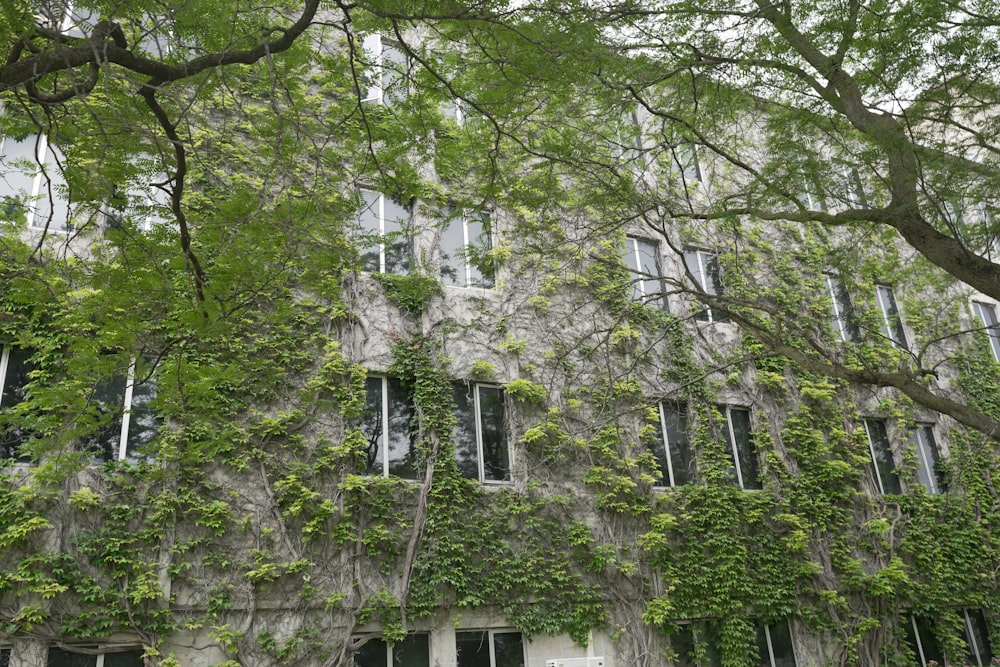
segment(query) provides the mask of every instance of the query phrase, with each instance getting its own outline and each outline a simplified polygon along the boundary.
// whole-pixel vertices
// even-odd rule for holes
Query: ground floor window
[[[138,650],[134,651],[107,653],[88,653],[74,652],[53,647],[48,652],[46,667],[144,667],[144,662],[142,658],[143,652]]]
[[[525,667],[525,661],[523,640],[520,631],[477,630],[475,631],[456,631],[457,667]]]
[[[424,633],[407,634],[401,642],[390,644],[381,639],[373,639],[368,641],[355,653],[354,660],[355,667],[429,667],[430,663],[429,654],[429,635]]]

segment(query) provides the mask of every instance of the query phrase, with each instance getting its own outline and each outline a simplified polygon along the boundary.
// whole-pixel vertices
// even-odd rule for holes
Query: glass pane
[[[524,651],[521,632],[493,632],[493,638],[495,653],[495,667],[524,667]]]
[[[980,609],[964,611],[965,632],[968,649],[968,664],[983,667],[989,666],[993,654],[989,642],[987,625]]]
[[[5,649],[0,649],[0,667],[9,667],[10,663],[10,649],[3,648]]]
[[[975,312],[982,321],[987,333],[994,359],[1000,362],[1000,328],[998,324],[995,307],[991,304],[976,302],[973,303]]]
[[[483,455],[485,480],[505,481],[510,480],[510,463],[506,439],[504,418],[505,414],[503,392],[500,388],[478,386],[479,397],[480,417],[482,433]]]
[[[365,454],[365,470],[367,474],[375,474],[379,475],[383,473],[383,466],[381,453],[383,438],[383,417],[382,400],[383,378],[377,377],[367,377],[365,385],[365,404],[362,412],[360,428],[367,442],[367,446]]]
[[[653,454],[656,459],[661,478],[656,483],[657,486],[671,486],[671,481],[666,452],[666,446],[664,440],[664,431],[662,421],[662,412],[660,412],[660,423],[656,429],[654,438],[646,442],[647,449]],[[660,411],[664,411],[668,408],[662,404],[656,408]]]
[[[86,450],[93,451],[98,459],[104,461],[118,460],[121,440],[122,419],[126,378],[122,376],[117,376],[99,384],[95,389],[90,399],[96,410],[98,425],[95,431],[81,440],[83,446]]]
[[[937,493],[939,489],[936,471],[939,457],[932,427],[927,425],[923,425],[913,430],[913,440],[917,450],[917,469],[918,477],[929,493]]]
[[[385,218],[384,222],[385,272],[390,273],[407,273],[410,269],[412,250],[412,243],[410,237],[410,207],[390,197],[385,197],[383,205]]]
[[[491,216],[488,212],[470,212],[466,217],[467,232],[469,241],[469,245],[466,251],[466,260],[469,266],[471,287],[492,288],[496,285],[492,259],[488,254],[492,249]]]
[[[675,485],[687,484],[693,482],[695,473],[695,460],[691,452],[687,432],[687,422],[686,405],[677,403],[664,403],[665,427]]]
[[[463,476],[473,479],[479,479],[479,468],[478,449],[476,435],[476,422],[474,406],[474,401],[471,394],[473,388],[461,383],[455,383],[453,391],[455,414],[457,422],[454,433],[455,452],[459,470]]]
[[[421,468],[415,441],[411,433],[412,413],[407,395],[398,379],[390,377],[387,381],[388,389],[388,441],[387,450],[389,473],[407,479],[419,479],[421,475]]]
[[[361,243],[367,244],[359,249],[361,269],[370,272],[381,272],[380,253],[380,245],[376,238],[381,234],[380,213],[380,203],[381,195],[375,192],[361,189],[361,203],[362,207],[358,215],[358,221],[360,232],[362,236]]]
[[[143,651],[129,651],[131,652],[109,653],[104,655],[104,667],[144,667],[144,662],[142,658]]]
[[[877,420],[865,420],[871,445],[873,458],[876,473],[876,478],[880,483],[882,493],[891,494],[901,494],[901,486],[896,471],[893,456],[884,422]]]
[[[656,244],[648,240],[638,239],[637,243],[640,266],[640,271],[647,276],[653,276],[658,278],[643,278],[642,283],[642,293],[647,298],[645,302],[665,308],[667,298],[663,295],[664,287],[658,277],[662,275],[659,268],[658,255],[658,249]],[[653,295],[661,295],[650,300]]]
[[[761,489],[762,485],[759,476],[759,465],[756,451],[752,439],[749,410],[730,408],[729,413],[733,439],[731,443],[739,461],[741,475],[744,489]]]
[[[354,657],[354,665],[357,667],[388,667],[388,655],[386,642],[380,639],[371,639],[355,652]]]
[[[158,414],[150,406],[156,397],[156,383],[151,379],[141,383],[133,385],[132,390],[129,423],[127,438],[126,458],[130,460],[137,460],[142,452],[144,446],[151,442],[157,434],[161,425],[161,420]]]
[[[467,286],[467,276],[464,258],[465,248],[464,224],[461,214],[456,211],[451,211],[452,216],[446,227],[442,232],[440,240],[441,260],[441,277],[445,284],[463,287]]]
[[[403,641],[393,647],[393,667],[429,667],[429,635],[421,633],[407,634]]]
[[[48,653],[46,667],[96,667],[97,659],[97,655],[87,655],[75,653],[71,653],[55,647],[50,647]]]
[[[701,251],[693,249],[686,249],[684,252],[684,261],[687,271],[694,276],[696,283],[695,287],[709,294],[715,293],[710,288],[703,265],[705,253]],[[711,320],[710,311],[699,304],[694,304],[699,309],[695,314],[696,320],[706,322]]]
[[[671,635],[671,644],[676,656],[673,664],[676,667],[697,667],[696,656],[696,652],[693,628],[691,625],[682,625],[677,634]]]
[[[922,617],[911,617],[905,621],[907,641],[915,655],[923,660],[922,664],[927,665],[930,661],[935,661],[940,665],[945,664],[943,653],[939,647],[933,631],[933,623],[927,619]],[[916,626],[916,634],[913,627]]]
[[[756,634],[755,639],[757,652],[756,659],[754,663],[757,667],[772,667],[770,660],[770,652],[768,647],[765,626],[759,625],[756,628]]]
[[[3,156],[0,162],[0,213],[6,220],[13,220],[23,216],[33,209],[33,202],[32,198],[35,179],[39,169],[36,157],[36,151],[39,135],[32,135],[18,141],[8,137],[3,140]]]
[[[407,76],[408,70],[408,60],[405,54],[398,45],[383,40],[381,59],[382,73],[381,80],[383,91],[382,103],[389,107],[407,98],[408,86]]]
[[[7,355],[6,373],[3,379],[3,389],[0,398],[0,408],[6,414],[10,414],[11,409],[26,398],[26,386],[30,379],[28,375],[31,369],[29,351],[9,346],[5,348]],[[18,449],[28,438],[30,434],[26,429],[13,425],[9,425],[0,430],[0,458],[18,458]]]
[[[457,667],[491,667],[488,631],[461,631],[456,633]]]
[[[904,330],[892,288],[888,286],[876,285],[878,303],[884,318],[882,329],[883,334],[887,337],[898,347],[902,349],[908,349]]]
[[[773,662],[773,667],[796,667],[794,655],[794,651],[788,623],[784,621],[768,626],[770,636]]]

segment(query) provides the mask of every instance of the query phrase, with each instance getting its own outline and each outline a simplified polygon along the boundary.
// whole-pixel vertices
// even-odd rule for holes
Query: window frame
[[[453,383],[453,392],[460,389],[465,392],[467,397],[471,396],[473,409],[476,452],[477,480],[483,484],[499,485],[510,484],[513,480],[513,471],[515,460],[513,449],[509,438],[508,417],[506,405],[506,394],[502,386],[488,383],[468,382],[459,380]],[[501,445],[506,457],[506,466],[503,479],[488,478],[486,474],[486,458],[484,448],[484,429],[481,399],[481,389],[497,390],[502,409],[501,422],[502,432],[501,436],[503,441]],[[456,412],[459,405],[453,404],[457,418],[461,416]],[[457,458],[458,450],[457,441],[455,452]],[[474,479],[466,474],[468,479]],[[460,474],[464,474],[460,467]]]
[[[10,357],[14,349],[23,350],[27,353],[27,373],[31,370],[30,365],[31,351],[6,343],[0,344],[0,411],[6,410],[7,406],[3,402],[4,393],[7,389],[9,374]],[[2,451],[0,451],[0,460],[12,460],[20,462],[30,462],[30,459],[22,455],[4,456]],[[18,437],[15,446],[18,451],[24,444],[26,437]],[[7,432],[4,430],[0,432],[0,436],[6,444]],[[11,407],[15,406],[21,401],[16,401]],[[23,389],[23,385],[16,388]]]
[[[367,412],[368,382],[372,380],[379,381],[381,433],[379,447],[380,471],[376,472],[368,469],[366,464],[366,474],[397,478],[412,481],[419,481],[423,479],[423,466],[419,458],[413,463],[413,468],[416,472],[415,476],[408,476],[394,472],[390,468],[389,428],[391,424],[389,411],[390,403],[389,397],[390,385],[394,381],[398,383],[398,379],[386,375],[376,374],[369,374],[366,378],[366,398],[363,412]],[[403,399],[407,410],[407,435],[410,451],[416,452],[416,444],[413,434],[409,432],[410,420],[413,416],[412,407],[404,391]]]
[[[850,294],[838,274],[826,273],[824,277],[827,290],[827,296],[831,299],[834,329],[842,342],[859,342],[861,338],[860,330],[854,316],[854,308],[850,298]]]
[[[686,436],[688,424],[687,406],[684,402],[658,401],[657,407],[659,434],[659,440],[650,447],[659,464],[662,475],[661,483],[654,485],[654,488],[675,488],[682,485],[693,483],[697,468],[694,455],[690,441]],[[675,447],[686,452],[690,470],[685,474],[689,479],[680,481],[676,481],[674,456],[672,451]],[[670,413],[677,425],[677,430],[686,435],[680,442],[672,444],[669,436],[668,405],[674,408]],[[666,468],[661,464],[665,462]]]
[[[463,628],[455,630],[456,661],[456,667],[462,667],[463,663],[461,661],[458,649],[458,636],[461,634],[485,633],[487,636],[489,655],[489,663],[491,667],[496,667],[497,662],[496,657],[496,649],[495,636],[498,634],[507,634],[518,635],[520,639],[521,649],[521,667],[527,667],[528,663],[527,654],[527,648],[524,635],[525,634],[515,629],[497,628]]]
[[[994,361],[1000,362],[1000,320],[997,316],[997,309],[996,304],[977,300],[972,300],[973,311],[983,325],[983,328],[987,334]]]
[[[916,450],[917,464],[917,475],[921,485],[931,494],[937,494],[942,492],[942,485],[937,472],[937,464],[941,457],[941,453],[934,435],[933,424],[927,423],[917,423],[911,430],[911,443]],[[927,460],[929,455],[932,460]]]
[[[111,425],[118,425],[115,441],[117,446],[111,459],[102,455],[106,452],[100,439],[106,432],[92,434],[95,440],[86,442],[87,447],[93,451],[97,460],[102,463],[106,463],[114,461],[129,461],[136,462],[145,459],[145,456],[136,452],[136,448],[150,441],[133,442],[130,433],[133,415],[137,410],[135,403],[135,387],[140,383],[136,383],[136,366],[137,362],[134,358],[130,363],[124,377],[124,386],[120,408],[120,421],[117,415]],[[152,375],[144,384],[153,388],[151,401],[156,399],[156,383]],[[121,376],[110,377],[110,382],[116,382]],[[100,390],[100,386],[95,389],[95,393]]]
[[[412,199],[407,203],[397,202],[395,198],[380,191],[361,186],[359,193],[362,205],[358,212],[357,220],[358,228],[362,234],[369,233],[377,237],[374,243],[361,249],[361,253],[362,265],[361,270],[372,273],[407,275],[412,271],[415,254],[413,222],[414,216],[414,204]],[[384,200],[388,197],[407,213],[405,221],[399,220],[399,231],[386,232],[386,205]],[[386,238],[387,234],[398,235],[405,239],[405,252],[399,253],[398,266],[394,266],[392,271],[387,270],[389,265]],[[372,208],[364,194],[369,193],[376,196],[378,229],[369,231],[362,225],[362,214]],[[376,247],[378,251],[378,271],[364,265],[366,255]]]
[[[362,51],[371,59],[371,63],[365,68],[366,72],[370,70],[371,81],[363,96],[359,95],[360,103],[373,103],[388,108],[407,97],[409,92],[409,79],[408,75],[411,65],[410,58],[399,42],[385,37],[379,33],[372,33],[364,36],[362,40]],[[399,62],[405,65],[403,71],[398,72],[396,83],[402,86],[401,90],[386,90],[392,86],[393,81],[387,81],[386,62]],[[385,57],[393,53],[399,54],[401,60]]]
[[[876,283],[875,288],[876,304],[881,316],[881,334],[898,350],[909,351],[910,347],[906,332],[901,310],[895,297],[893,286],[881,283]]]
[[[752,414],[748,407],[728,405],[717,405],[716,408],[724,417],[726,428],[726,443],[734,464],[735,482],[743,491],[757,491],[763,489],[763,481],[759,453],[753,438],[752,423]],[[744,462],[740,460],[740,449],[747,449],[753,457],[752,461],[756,469],[755,474],[754,486],[747,486],[747,482],[744,478]],[[732,417],[733,412],[738,412],[746,415],[747,435],[747,440],[741,448],[738,443]],[[746,461],[748,465],[751,460]]]
[[[722,277],[722,271],[718,253],[712,251],[694,247],[686,247],[683,252],[683,260],[685,268],[694,277],[696,285],[701,293],[711,296],[722,296],[724,292],[724,285]],[[702,308],[694,314],[696,321],[712,323],[727,323],[731,321],[729,315],[697,300]],[[710,270],[713,260],[716,269],[714,273]],[[695,262],[695,266],[691,266],[692,258]]]
[[[776,627],[777,623],[765,623],[756,625],[758,633],[763,632],[765,643],[763,646],[758,643],[758,649],[766,648],[768,654],[766,657],[767,661],[767,667],[776,667],[780,664],[776,659],[774,648],[774,642],[772,636],[772,627]],[[789,656],[793,666],[797,666],[797,658],[795,652],[795,645],[790,625],[786,619],[781,621],[784,625],[788,636],[791,655],[786,657],[782,656],[782,665]],[[766,658],[761,654],[758,659],[762,660]]]
[[[8,167],[8,173],[14,173],[31,181],[30,191],[26,191],[24,201],[19,200],[19,205],[23,206],[27,229],[67,235],[73,232],[71,199],[59,191],[60,186],[68,187],[64,177],[60,163],[64,158],[60,150],[49,141],[48,135],[41,133],[34,133],[21,140],[15,140],[9,135],[0,135],[0,162]],[[7,161],[7,141],[18,143],[30,142],[32,156],[30,160],[37,170],[32,174],[26,172],[18,165],[10,165]],[[13,193],[6,193],[6,174],[0,178],[1,189],[0,199],[12,198]],[[57,209],[65,207],[65,218],[60,221],[60,215],[54,213]],[[28,160],[28,158],[15,155],[14,160]]]
[[[659,243],[654,240],[632,235],[626,235],[625,246],[622,251],[622,257],[626,270],[630,275],[630,282],[633,289],[631,297],[633,301],[646,305],[657,306],[663,310],[668,310],[668,306],[662,261]],[[655,275],[642,271],[643,261],[642,249],[644,245],[653,259],[656,271]],[[659,289],[649,290],[648,286],[653,283],[659,283]]]
[[[864,418],[863,423],[869,446],[872,475],[875,482],[877,492],[881,495],[898,495],[903,493],[902,485],[896,460],[890,437],[886,420],[878,418]],[[884,444],[883,458],[880,458],[876,452],[876,441],[871,432],[876,424],[882,432],[879,442]],[[895,481],[893,485],[894,490],[886,491],[887,486],[882,474],[883,470],[880,461],[890,466],[886,472],[890,473]]]
[[[109,655],[128,654],[137,654],[137,658],[136,667],[140,667],[144,664],[142,659],[143,649],[135,649],[119,651],[100,651],[102,647],[98,646],[80,646],[76,648],[87,650],[87,653],[76,653],[66,648],[55,646],[49,646],[46,655],[45,667],[60,667],[59,663],[53,665],[53,650],[72,656],[80,656],[91,657],[95,659],[93,663],[87,667],[104,667],[105,660],[105,656]]]
[[[394,644],[387,642],[380,637],[373,637],[366,642],[364,646],[381,644],[385,651],[385,667],[392,667],[396,664],[395,659],[397,649],[402,649],[406,639],[418,636],[425,638],[424,648],[426,648],[426,665],[432,665],[430,643],[430,632],[407,632],[403,640]],[[354,651],[352,658],[352,665],[357,665],[357,654],[360,649]]]
[[[455,284],[443,278],[442,283],[447,287],[452,287],[464,289],[495,289],[496,285],[495,267],[490,259],[490,275],[488,276],[478,267],[473,265],[469,249],[473,248],[486,255],[495,247],[494,216],[493,212],[487,210],[460,209],[453,210],[447,221],[447,226],[441,231],[444,235],[454,224],[462,224],[463,246],[457,251],[462,254],[459,258],[461,266],[454,259],[447,263],[443,256],[443,248],[439,246],[441,253],[440,265],[442,277],[446,275],[444,270],[446,266],[457,270],[464,270],[463,284]],[[469,222],[471,215],[477,215],[483,231],[479,236],[480,239],[485,239],[488,247],[481,251],[482,246],[474,244],[470,238]],[[478,284],[473,276],[473,268],[481,275]]]

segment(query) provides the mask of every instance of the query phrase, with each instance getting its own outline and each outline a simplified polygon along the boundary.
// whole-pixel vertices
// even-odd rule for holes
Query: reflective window
[[[400,45],[377,34],[365,36],[363,47],[368,64],[362,74],[362,80],[365,90],[362,101],[380,104],[390,107],[406,98],[408,90],[409,60]]]
[[[370,190],[361,190],[362,206],[358,219],[363,244],[367,244],[360,252],[362,270],[374,273],[408,273],[411,267],[412,250],[411,227],[411,212],[410,207],[391,197]]]
[[[941,489],[941,482],[938,472],[939,451],[935,439],[932,425],[922,424],[911,430],[911,441],[916,450],[917,458],[917,472],[919,480],[929,493],[939,493]]]
[[[393,475],[408,479],[421,479],[422,468],[415,438],[411,430],[413,415],[409,398],[398,379],[371,376],[366,379],[366,397],[361,426],[364,435],[368,443],[366,454],[366,473],[380,475]]]
[[[734,466],[732,472],[734,480],[742,489],[751,490],[758,490],[763,488],[760,478],[758,457],[752,436],[749,410],[730,406],[717,406],[717,410],[725,417],[725,435],[730,453],[733,458]]]
[[[870,451],[872,458],[872,470],[879,492],[883,494],[898,494],[902,492],[892,450],[884,421],[875,419],[865,419],[864,424],[870,446]]]
[[[647,304],[655,305],[666,309],[667,303],[660,265],[658,247],[655,242],[630,236],[626,238],[622,255],[624,264],[628,268],[633,289],[633,300]]]
[[[520,632],[483,630],[479,631],[456,631],[457,667],[525,667],[523,639]]]
[[[827,274],[825,278],[827,289],[827,293],[831,300],[834,329],[842,341],[849,342],[858,342],[861,338],[860,331],[855,319],[853,307],[849,294],[842,282],[837,276]]]
[[[991,350],[994,360],[1000,362],[1000,322],[997,317],[996,307],[992,304],[982,302],[974,301],[973,306],[976,316],[980,319],[988,337]]]
[[[26,387],[30,379],[29,374],[31,370],[30,351],[4,344],[0,353],[0,413],[6,416],[13,415],[13,408],[25,399],[27,392]],[[19,449],[27,440],[30,435],[29,431],[17,425],[16,422],[0,426],[0,458],[17,458],[21,460],[28,460],[19,455]]]
[[[684,259],[687,270],[695,277],[695,288],[707,295],[714,296],[723,294],[723,286],[721,276],[721,271],[717,255],[707,251],[689,248],[684,250]],[[699,321],[710,322],[726,322],[730,321],[728,314],[717,309],[707,307],[698,311],[695,316]]]
[[[381,639],[373,639],[366,642],[354,655],[354,667],[430,667],[429,650],[429,636],[424,633],[410,633],[400,643],[390,644]]]
[[[135,462],[144,458],[144,447],[155,438],[162,423],[160,416],[151,408],[156,396],[156,385],[152,378],[137,377],[134,363],[124,376],[119,375],[107,379],[96,386],[91,396],[97,425],[92,433],[81,439],[81,445],[86,449],[94,452],[99,461],[127,460]]]
[[[68,231],[71,218],[68,187],[62,173],[61,165],[63,157],[60,151],[49,143],[44,135],[31,135],[24,139],[18,140],[6,136],[0,145],[0,214],[7,220],[23,220],[31,227],[53,231]]]
[[[444,284],[462,287],[494,288],[495,284],[493,265],[489,252],[492,248],[491,227],[491,215],[484,211],[456,211],[452,210],[441,236],[440,246],[441,252],[441,277]]]
[[[454,432],[455,450],[459,469],[465,477],[482,481],[510,481],[510,457],[506,436],[504,393],[499,387],[476,384],[455,383],[453,397],[457,424]]]
[[[650,449],[657,459],[662,477],[659,485],[672,487],[693,482],[695,473],[695,460],[691,451],[687,433],[687,409],[684,403],[663,402],[657,405],[659,416],[659,426],[656,439],[650,443]]]
[[[878,307],[881,314],[881,330],[883,335],[890,340],[895,347],[904,350],[909,350],[901,316],[897,306],[892,286],[876,285],[876,298]]]

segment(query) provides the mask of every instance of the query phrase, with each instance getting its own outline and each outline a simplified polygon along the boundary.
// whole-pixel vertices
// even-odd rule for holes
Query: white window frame
[[[831,298],[834,328],[842,342],[856,342],[860,336],[856,324],[851,321],[851,314],[852,306],[849,302],[845,303],[841,297],[850,298],[838,275],[826,273],[825,278],[827,290],[827,295]]]
[[[133,396],[136,383],[135,376],[136,362],[134,358],[128,366],[125,377],[125,386],[121,406],[121,425],[118,431],[116,455],[113,460],[118,461],[128,460],[130,452],[129,431],[131,423],[133,408]]]
[[[972,303],[974,313],[982,323],[989,340],[991,350],[993,355],[994,361],[1000,362],[1000,321],[997,316],[997,310],[995,304],[983,301],[973,300]]]
[[[899,478],[899,469],[896,463],[895,454],[888,431],[888,426],[884,419],[874,418],[863,418],[863,423],[869,446],[870,457],[873,474],[879,494],[883,496],[887,494],[881,472],[879,468],[878,460],[875,450],[875,443],[870,426],[871,423],[881,423],[886,433],[886,439],[887,453],[892,466],[891,472],[896,474],[897,483],[900,485],[900,491],[902,491],[901,481]]]
[[[496,634],[517,634],[521,635],[521,640],[522,652],[521,663],[522,667],[527,667],[528,663],[527,656],[527,648],[524,633],[512,628],[511,629],[499,628],[457,628],[455,633],[488,632],[489,653],[490,663],[491,667],[495,667],[496,663],[496,650],[494,638]],[[458,664],[456,655],[456,666]]]
[[[675,481],[674,464],[671,454],[670,442],[668,436],[666,416],[666,405],[668,404],[676,406],[679,414],[684,411],[686,420],[686,405],[678,402],[673,403],[664,401],[659,401],[657,406],[659,425],[664,451],[664,458],[667,464],[667,474],[663,480],[664,484],[656,486],[659,488],[675,488],[681,485]],[[689,457],[693,458],[694,454],[691,448],[690,440],[684,445],[687,448]],[[683,405],[683,411],[681,409]]]
[[[495,247],[495,236],[494,225],[495,217],[492,211],[477,211],[462,209],[448,222],[449,226],[460,220],[463,232],[463,255],[461,259],[465,274],[465,285],[444,284],[448,287],[463,289],[495,289],[495,271],[493,278],[494,286],[473,285],[472,266],[468,251],[470,247],[479,247],[472,244],[469,234],[469,220],[471,215],[479,215],[482,222],[483,218],[488,221],[489,229],[488,237],[490,246],[487,253]]]
[[[918,422],[912,430],[913,438],[919,469],[923,470],[927,479],[927,483],[920,482],[930,494],[937,494],[941,492],[935,469],[935,462],[927,459],[927,449],[934,450],[939,458],[941,454],[935,437],[932,424]]]
[[[33,140],[33,163],[38,170],[31,178],[31,191],[25,193],[25,216],[28,229],[43,230],[49,221],[47,215],[43,221],[37,209],[40,205],[43,197],[48,197],[48,188],[52,189],[51,198],[45,205],[51,211],[56,208],[56,200],[63,198],[57,186],[64,181],[58,161],[61,157],[57,154],[58,148],[50,145],[46,134],[33,134],[26,137],[25,141]],[[54,215],[46,232],[67,235],[73,231],[71,222],[72,214],[69,200],[65,201],[67,218],[60,224],[58,218]],[[3,136],[0,146],[0,155],[9,168],[18,169],[17,165],[11,166],[6,162],[7,142],[13,139],[8,136]]]
[[[459,381],[455,384],[472,389],[473,411],[475,421],[475,435],[477,454],[478,482],[485,484],[503,485],[512,483],[513,478],[513,471],[515,463],[514,453],[509,437],[506,409],[506,393],[501,385],[474,382],[470,383]],[[487,479],[485,473],[485,457],[480,392],[481,388],[495,389],[499,391],[501,400],[504,406],[503,419],[503,436],[507,459],[507,479]]]
[[[385,657],[386,659],[384,664],[388,667],[393,667],[396,649],[399,644],[394,644],[385,641],[378,636],[368,641],[377,641],[383,644],[386,651]],[[430,633],[426,632],[408,632],[406,636],[419,635],[426,637],[427,641],[427,650],[428,664],[434,665],[434,661],[431,659],[432,655],[431,650]],[[356,659],[352,659],[351,665],[356,664]]]
[[[623,254],[623,259],[628,256],[633,264],[626,263],[626,269],[632,277],[631,282],[633,289],[632,299],[640,303],[659,307],[667,311],[667,304],[659,243],[653,240],[628,234],[625,240],[625,248]],[[656,275],[648,274],[642,271],[642,255],[640,251],[640,244],[647,244],[652,247],[652,253],[655,263]],[[656,304],[657,299],[660,303]]]
[[[712,296],[721,296],[723,291],[722,276],[722,270],[718,253],[694,247],[689,247],[684,249],[684,263],[687,268],[695,277],[696,285],[702,293]],[[730,322],[729,316],[718,316],[710,305],[698,303],[704,309],[695,315],[697,320],[712,323]],[[708,268],[708,260],[714,258],[719,267],[719,284],[713,284]],[[692,255],[697,263],[696,267],[689,266],[686,259]]]
[[[380,416],[382,427],[382,441],[379,449],[380,453],[379,462],[381,469],[377,474],[383,477],[392,477],[409,481],[419,481],[423,476],[423,472],[419,471],[416,477],[408,477],[391,473],[389,469],[389,445],[390,433],[389,428],[390,424],[389,417],[389,381],[394,378],[384,375],[372,373],[367,375],[366,380],[378,380],[380,387],[380,400],[381,412]]]
[[[364,193],[371,193],[377,197],[378,235],[377,243],[366,247],[378,247],[379,259],[378,273],[387,274],[387,265],[386,222],[385,202],[388,195],[380,191],[369,188],[359,188],[362,205],[359,214],[368,208]],[[400,205],[409,213],[402,230],[409,245],[405,263],[407,268],[404,272],[392,271],[398,275],[404,275],[410,273],[414,259],[414,242],[412,226],[414,213],[412,203]],[[358,220],[360,228],[360,216]]]
[[[891,343],[895,348],[909,352],[910,346],[906,333],[906,329],[901,310],[894,294],[893,286],[879,283],[875,285],[876,302],[881,316],[881,327],[882,333]],[[893,331],[893,317],[890,313],[890,303],[895,312],[895,320],[898,325],[902,340],[897,340]]]
[[[763,628],[766,641],[766,646],[768,653],[766,657],[768,661],[768,666],[773,667],[776,665],[775,657],[771,635],[771,624],[761,624]],[[790,644],[792,651],[792,659],[793,665],[797,665],[797,658],[795,652],[794,641],[790,625],[788,625]],[[785,622],[787,625],[787,619]]]
[[[93,653],[94,650],[100,650],[101,647],[86,646],[77,647],[87,651],[86,653],[74,653],[70,647],[63,648],[59,647],[49,647],[49,652],[53,648],[59,648],[67,654],[91,656],[95,658],[95,663],[94,667],[104,667],[105,660],[105,656],[109,654],[126,653],[137,653],[142,654],[142,649],[134,649],[127,651],[107,651],[99,653]],[[49,653],[47,651],[46,660],[46,666],[50,666]],[[140,665],[142,660],[140,656]]]
[[[757,491],[761,489],[747,488],[744,482],[742,466],[740,460],[736,435],[731,416],[734,410],[747,413],[748,427],[748,433],[751,437],[750,441],[746,443],[753,452],[753,456],[757,456],[758,470],[758,476],[757,483],[763,488],[763,482],[759,462],[759,453],[752,438],[752,414],[749,408],[736,405],[720,405],[716,406],[724,418],[727,431],[726,445],[729,449],[735,468],[737,485],[744,491]]]
[[[984,647],[980,647],[976,640],[976,636],[969,613],[969,609],[963,609],[962,612],[966,643],[971,653],[976,659],[976,665],[973,667],[990,667],[992,656],[984,654]]]
[[[371,60],[370,70],[372,83],[361,99],[362,103],[373,103],[388,107],[385,91],[385,68],[386,54],[390,49],[398,51],[408,65],[409,57],[400,47],[397,42],[385,38],[378,33],[364,35],[362,42],[362,50]],[[401,85],[408,86],[405,71],[401,76]],[[405,97],[404,93],[401,97]]]

